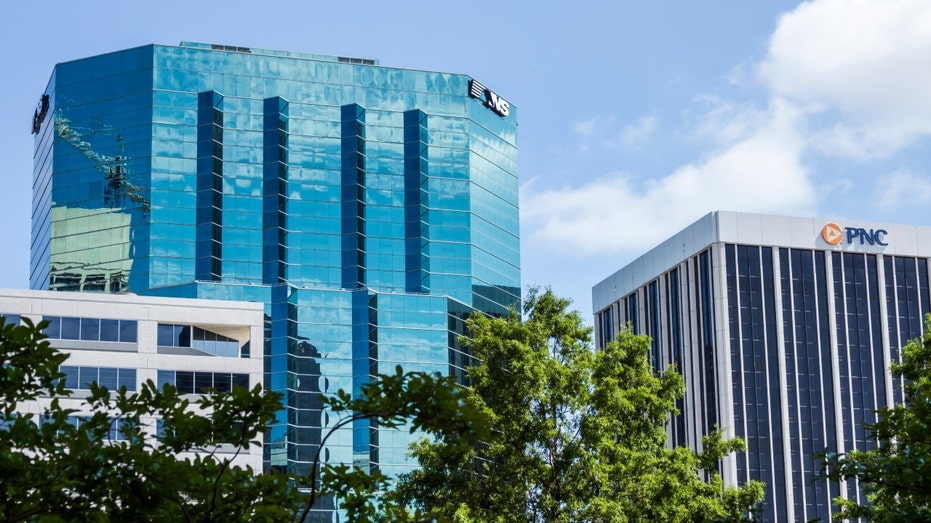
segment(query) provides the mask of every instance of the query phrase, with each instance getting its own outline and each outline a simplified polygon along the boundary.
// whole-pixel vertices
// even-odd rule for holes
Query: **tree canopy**
[[[673,369],[655,372],[649,360],[649,338],[624,331],[601,352],[591,348],[591,332],[576,311],[568,312],[569,301],[555,296],[550,290],[531,290],[524,306],[525,321],[515,312],[501,319],[475,315],[469,320],[470,346],[478,362],[468,372],[474,402],[484,404],[491,416],[492,432],[478,445],[452,446],[443,442],[422,441],[412,450],[422,467],[402,477],[391,497],[443,519],[455,521],[550,522],[699,521],[738,520],[746,517],[762,499],[762,485],[755,482],[739,487],[726,488],[715,467],[721,458],[744,447],[740,439],[725,440],[719,431],[706,436],[701,454],[685,448],[668,448],[665,426],[684,392],[683,380]]]
[[[94,383],[80,410],[63,407],[61,400],[70,396],[59,367],[69,356],[52,348],[42,333],[43,323],[35,325],[26,318],[23,325],[0,324],[0,472],[0,521],[118,521],[151,522],[273,521],[288,522],[305,519],[314,500],[323,494],[336,495],[349,521],[372,521],[377,515],[395,521],[425,521],[428,516],[393,503],[380,495],[391,483],[381,472],[343,464],[325,463],[308,478],[282,473],[265,474],[233,464],[233,456],[213,452],[224,444],[244,449],[259,443],[262,433],[281,407],[279,393],[236,387],[231,391],[211,391],[195,399],[178,393],[174,387],[144,383],[139,392],[111,391]],[[381,427],[402,427],[421,431],[453,447],[473,444],[487,436],[487,414],[481,404],[473,403],[453,378],[396,369],[395,374],[375,376],[354,396],[343,391],[323,399],[330,411],[343,416],[328,432],[359,418],[377,418]],[[158,440],[146,436],[156,418],[161,421]],[[178,458],[193,452],[198,456],[186,459]]]
[[[910,342],[901,351],[900,362],[890,364],[893,376],[904,378],[904,404],[878,409],[876,423],[867,426],[870,437],[875,444],[875,449],[841,454],[830,452],[826,454],[825,465],[828,476],[836,480],[858,481],[869,503],[861,504],[840,498],[834,499],[841,510],[832,517],[838,521],[863,517],[879,523],[931,521],[931,314],[926,319],[927,325],[923,337]]]
[[[0,521],[302,521],[320,494],[336,495],[349,521],[569,522],[682,521],[741,520],[762,500],[761,484],[725,487],[717,469],[720,459],[743,446],[716,431],[705,438],[702,452],[667,447],[666,425],[685,389],[674,369],[655,372],[649,360],[649,339],[625,331],[601,352],[591,348],[591,331],[569,304],[549,291],[531,290],[524,308],[524,322],[516,311],[501,319],[474,314],[469,321],[470,346],[477,360],[467,375],[470,387],[457,386],[453,378],[396,369],[395,374],[374,377],[356,395],[340,392],[323,400],[329,410],[342,416],[328,432],[361,418],[377,418],[379,426],[418,430],[430,436],[412,448],[422,467],[394,483],[375,469],[316,461],[309,479],[286,474],[265,474],[234,466],[229,458],[209,451],[224,443],[246,448],[255,443],[280,408],[279,396],[257,388],[214,391],[194,399],[148,381],[136,394],[93,386],[78,424],[73,423],[77,410],[62,407],[60,400],[69,396],[58,367],[68,358],[50,347],[36,324],[0,326],[0,401]],[[21,406],[47,397],[42,415],[26,413]],[[162,419],[159,440],[145,436],[152,419]],[[178,454],[197,450],[197,458],[178,459]]]
[[[214,391],[199,398],[197,409],[171,386],[162,388],[149,381],[136,393],[128,393],[125,388],[113,392],[93,383],[83,410],[62,407],[60,399],[70,396],[59,367],[69,356],[54,350],[44,338],[39,326],[24,318],[25,325],[0,325],[0,360],[4,361],[0,382],[0,521],[246,521],[285,521],[292,517],[298,494],[285,475],[260,475],[250,468],[232,466],[232,456],[221,456],[210,451],[228,443],[242,449],[258,443],[262,429],[273,419],[280,403],[277,395],[238,387],[228,392]],[[52,398],[41,414],[24,412],[22,406],[41,397]],[[144,433],[154,417],[163,420],[163,435],[156,441]],[[176,454],[199,451],[197,458],[179,460]]]

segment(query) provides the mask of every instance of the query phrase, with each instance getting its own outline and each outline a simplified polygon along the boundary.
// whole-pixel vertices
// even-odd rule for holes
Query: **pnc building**
[[[902,402],[902,383],[887,371],[902,346],[923,333],[923,317],[931,311],[929,263],[931,256],[931,227],[925,227],[737,213],[718,211],[707,215],[593,287],[597,345],[602,348],[625,324],[652,337],[652,357],[655,367],[677,366],[688,389],[668,430],[672,443],[697,447],[702,436],[718,426],[746,441],[748,451],[727,458],[722,464],[725,481],[734,484],[754,479],[766,482],[763,521],[830,521],[834,496],[864,501],[856,481],[837,483],[819,477],[818,454],[828,449],[840,452],[869,449],[872,445],[863,424],[876,422],[875,409]]]
[[[339,420],[322,409],[318,394],[357,390],[375,374],[417,370],[461,375],[469,360],[457,341],[471,312],[502,314],[520,299],[516,109],[504,97],[465,75],[384,67],[374,60],[185,42],[177,46],[153,45],[57,64],[33,117],[35,144],[31,288],[63,291],[89,291],[263,302],[265,384],[283,394],[286,406],[266,436],[264,467],[306,473],[319,448],[323,461],[355,463],[393,473],[405,469],[409,437],[360,421],[335,433],[320,450],[321,437]]]

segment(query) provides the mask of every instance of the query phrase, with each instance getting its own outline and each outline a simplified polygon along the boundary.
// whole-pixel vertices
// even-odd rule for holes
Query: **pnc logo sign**
[[[510,108],[509,102],[492,91],[476,80],[472,79],[469,83],[469,94],[472,98],[476,98],[484,101],[484,105],[492,111],[502,117],[508,117]]]
[[[842,229],[837,225],[833,223],[828,223],[823,227],[822,232],[822,237],[827,244],[831,245],[835,245],[839,244],[843,237]]]
[[[839,245],[842,241],[848,244],[872,245],[887,246],[885,239],[889,232],[884,229],[870,229],[851,227],[841,227],[834,223],[828,223],[822,228],[821,235],[823,240],[830,245]]]

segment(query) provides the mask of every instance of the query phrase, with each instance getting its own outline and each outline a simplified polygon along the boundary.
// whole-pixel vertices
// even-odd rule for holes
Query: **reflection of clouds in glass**
[[[121,292],[128,291],[128,277],[134,261],[130,256],[130,231],[131,215],[125,212],[105,209],[91,209],[59,206],[51,208],[52,230],[61,232],[51,238],[50,269],[49,290]],[[81,231],[80,238],[73,233]]]

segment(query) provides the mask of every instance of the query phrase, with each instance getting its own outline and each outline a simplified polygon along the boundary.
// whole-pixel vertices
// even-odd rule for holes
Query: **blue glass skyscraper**
[[[286,406],[267,436],[265,467],[307,472],[323,433],[338,420],[322,410],[318,394],[357,389],[377,373],[393,372],[394,367],[461,375],[469,359],[458,343],[466,317],[475,311],[500,315],[520,299],[516,109],[506,99],[465,75],[382,67],[372,60],[182,42],[179,46],[150,45],[56,65],[34,117],[35,151],[31,288],[70,291],[128,292],[166,296],[259,301],[266,304],[266,384],[284,394]],[[361,421],[331,437],[321,454],[324,460],[376,467],[390,474],[404,469],[409,437]]]

